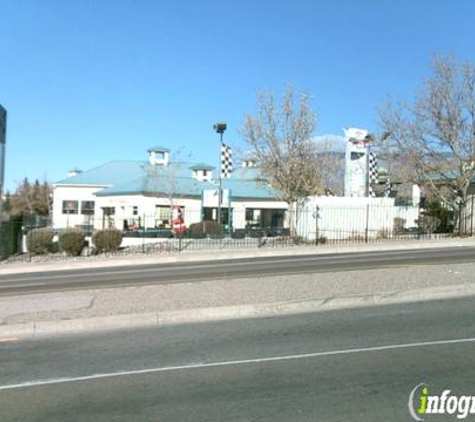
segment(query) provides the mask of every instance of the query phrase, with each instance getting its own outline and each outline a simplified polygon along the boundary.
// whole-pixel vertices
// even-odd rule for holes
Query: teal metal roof
[[[199,163],[194,165],[188,168],[192,169],[190,170],[214,170],[215,168],[215,167],[208,164],[203,163]]]
[[[76,175],[59,181],[54,184],[59,185],[94,185],[105,186],[116,185],[120,183],[124,183],[132,179],[135,179],[143,174],[143,167],[149,165],[148,162],[142,161],[112,161]]]
[[[278,197],[277,191],[274,190],[263,183],[254,180],[229,178],[223,180],[223,188],[231,191],[232,198],[245,198],[264,199],[262,200],[271,199],[277,199]]]
[[[134,195],[170,195],[192,197],[200,197],[203,189],[217,189],[217,180],[214,184],[208,181],[199,181],[192,177],[191,169],[197,166],[203,170],[202,163],[196,164],[184,162],[171,163],[167,166],[155,166],[146,161],[113,161],[81,173],[75,176],[58,181],[55,185],[82,186],[86,185],[101,186],[106,187],[95,194],[99,196]],[[255,168],[244,168],[234,171],[231,178],[223,179],[223,188],[230,189],[233,198],[273,199],[279,196],[274,191],[263,184],[255,180],[259,171]]]
[[[153,152],[160,151],[168,152],[172,151],[168,148],[163,146],[158,145],[158,146],[151,147],[146,151],[149,152]]]

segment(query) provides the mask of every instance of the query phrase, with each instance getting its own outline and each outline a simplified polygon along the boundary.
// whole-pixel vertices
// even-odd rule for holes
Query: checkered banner
[[[369,196],[371,197],[375,197],[375,193],[373,187],[373,185],[378,184],[378,168],[377,159],[376,155],[372,152],[370,152],[369,155],[369,188]]]
[[[221,178],[227,178],[231,176],[233,169],[232,151],[231,147],[223,143],[221,145]]]
[[[391,193],[392,185],[390,180],[390,176],[388,175],[385,186],[384,195],[384,197],[389,197]]]

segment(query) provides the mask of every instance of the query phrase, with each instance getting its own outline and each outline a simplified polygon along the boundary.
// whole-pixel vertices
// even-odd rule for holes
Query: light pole
[[[4,170],[5,164],[5,153],[6,135],[7,112],[0,104],[0,229],[1,231],[1,226],[3,207]]]
[[[221,177],[222,169],[222,158],[223,136],[224,133],[227,128],[227,123],[219,122],[213,125],[213,129],[220,135],[220,157],[219,180],[219,186],[218,203],[217,220],[218,224],[221,224],[221,214],[222,194],[222,175]]]
[[[6,131],[6,125],[7,113],[5,109],[0,105],[0,239],[2,236],[3,206],[4,177],[5,155]],[[0,245],[0,256],[2,256],[5,251],[4,245]]]

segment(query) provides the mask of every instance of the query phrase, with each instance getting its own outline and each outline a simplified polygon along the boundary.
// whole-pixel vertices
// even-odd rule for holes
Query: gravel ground
[[[134,314],[160,311],[193,309],[210,307],[324,299],[358,296],[395,297],[402,294],[409,298],[408,292],[417,290],[420,299],[424,299],[424,289],[448,286],[475,287],[473,275],[475,271],[475,264],[427,265],[383,269],[299,275],[276,277],[210,281],[206,282],[120,288],[75,292],[49,293],[0,298],[0,324],[24,323],[34,321],[63,320],[125,314]]]

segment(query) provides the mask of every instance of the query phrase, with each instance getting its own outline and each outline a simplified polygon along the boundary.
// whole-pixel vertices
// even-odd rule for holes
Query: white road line
[[[96,276],[103,276],[133,274],[161,272],[176,269],[174,264],[180,264],[178,263],[164,263],[164,265],[173,265],[172,267],[162,268],[158,265],[151,268],[136,268],[130,267],[126,269],[108,271],[106,266],[95,271],[87,272],[82,272],[81,269],[77,269],[77,273],[71,274],[53,274],[45,276],[35,276],[34,274],[21,278],[8,278],[9,274],[4,274],[5,280],[0,279],[0,284],[3,282],[17,282],[35,280],[51,280],[55,279],[80,278]],[[353,262],[360,263],[359,259],[354,262],[353,258],[367,257],[369,253],[372,256],[368,257],[374,260],[384,260],[388,258],[388,251],[378,251],[376,252],[369,252],[353,253],[345,255],[334,255],[329,258],[323,254],[321,255],[303,256],[290,258],[284,257],[283,262],[288,263],[295,263],[307,261],[316,261],[315,263],[329,259],[337,261],[343,260],[347,263]],[[186,265],[181,268],[187,270],[212,268],[216,267],[221,268],[225,267],[258,265],[275,263],[275,259],[271,257],[264,257],[256,261],[249,262],[246,258],[243,262],[233,262],[223,263],[218,260],[210,264],[206,264]],[[408,254],[406,249],[401,251],[389,251],[391,256],[403,254]],[[376,255],[385,255],[381,257]],[[422,251],[427,252],[427,250]]]
[[[413,348],[466,343],[471,343],[475,342],[475,338],[467,338],[463,339],[445,340],[389,345],[364,348],[346,349],[330,351],[310,353],[247,359],[215,362],[204,362],[192,363],[184,365],[152,368],[139,370],[122,371],[111,373],[103,373],[84,376],[70,377],[22,382],[20,383],[0,386],[0,390],[7,390],[50,385],[109,378],[134,375],[150,374],[163,372],[188,370],[229,366],[233,366],[250,364],[292,360],[361,353]]]

